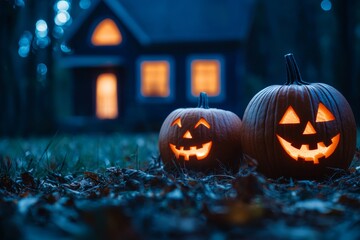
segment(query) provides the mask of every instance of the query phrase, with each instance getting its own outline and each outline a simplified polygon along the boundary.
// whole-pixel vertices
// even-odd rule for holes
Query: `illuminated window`
[[[122,36],[119,29],[114,21],[108,18],[103,20],[96,26],[91,38],[91,43],[96,46],[110,46],[119,45],[122,41]]]
[[[117,84],[117,80],[115,75],[111,73],[105,73],[99,75],[96,82],[96,116],[100,119],[112,119],[117,118],[118,114],[118,107]]]
[[[218,60],[208,59],[199,59],[191,61],[191,94],[196,97],[199,96],[200,92],[206,92],[209,97],[219,96],[221,88],[221,71],[220,67],[221,65]]]
[[[164,60],[157,61],[143,61],[141,64],[141,76],[140,89],[142,97],[162,97],[164,98],[170,96],[170,69],[169,62]]]

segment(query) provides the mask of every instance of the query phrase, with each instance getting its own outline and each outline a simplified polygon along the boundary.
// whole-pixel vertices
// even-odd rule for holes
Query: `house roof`
[[[243,40],[247,37],[252,19],[252,13],[256,0],[158,0],[154,1],[142,0],[95,0],[87,11],[75,21],[69,30],[66,39],[70,39],[76,32],[91,13],[102,3],[106,4],[142,45],[162,43],[225,41],[239,41]]]

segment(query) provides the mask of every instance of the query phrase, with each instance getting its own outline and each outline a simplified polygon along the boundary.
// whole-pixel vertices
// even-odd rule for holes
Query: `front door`
[[[118,118],[119,113],[119,109],[118,100],[119,99],[118,92],[119,89],[117,76],[113,73],[109,72],[105,72],[98,75],[96,81],[95,88],[96,86],[95,95],[95,105],[96,111],[95,111],[97,119],[114,119]]]
[[[124,87],[125,73],[124,68],[120,67],[100,68],[94,67],[96,68],[79,68],[74,70],[75,78],[73,90],[74,116],[85,117],[94,117],[101,120],[112,119],[117,119],[121,118],[124,111]]]

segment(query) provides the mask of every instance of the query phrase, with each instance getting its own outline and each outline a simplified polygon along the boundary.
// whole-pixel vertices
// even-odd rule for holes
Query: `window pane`
[[[101,119],[115,119],[118,115],[118,108],[117,85],[117,80],[115,75],[111,73],[105,73],[98,76],[96,84],[96,116]]]
[[[166,61],[144,61],[141,65],[141,92],[142,96],[149,97],[168,97],[170,94],[169,63]]]
[[[96,46],[106,46],[119,45],[122,41],[122,36],[116,24],[113,20],[109,19],[105,19],[99,23],[95,29],[92,35],[91,39],[91,43]]]
[[[218,60],[193,60],[191,63],[191,90],[193,96],[198,96],[202,91],[206,92],[210,96],[218,96],[220,93],[220,64]]]

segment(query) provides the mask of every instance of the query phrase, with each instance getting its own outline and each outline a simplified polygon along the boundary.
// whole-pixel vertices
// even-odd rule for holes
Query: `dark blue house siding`
[[[164,118],[173,110],[180,107],[193,107],[197,105],[196,99],[189,97],[189,58],[196,56],[218,56],[222,59],[223,69],[223,97],[221,101],[210,100],[210,107],[228,109],[240,115],[244,109],[243,88],[243,78],[246,40],[250,27],[254,0],[245,0],[241,1],[233,0],[224,1],[206,0],[192,1],[188,0],[171,2],[163,0],[157,2],[141,0],[128,0],[116,1],[104,0],[94,2],[92,6],[86,13],[75,20],[73,25],[66,33],[65,41],[72,50],[72,54],[60,56],[57,60],[58,67],[70,72],[72,87],[68,94],[72,100],[71,113],[65,116],[58,116],[58,121],[60,126],[71,129],[102,130],[130,129],[135,130],[158,130]],[[139,99],[139,59],[145,59],[149,57],[164,57],[171,58],[174,89],[173,87],[172,98],[161,101],[155,101],[144,99]],[[112,72],[118,77],[118,89],[119,115],[118,119],[107,121],[96,119],[95,114],[95,85],[96,77],[102,72]],[[122,43],[117,46],[93,46],[90,41],[91,33],[98,23],[105,18],[110,18],[115,21],[123,37]]]

